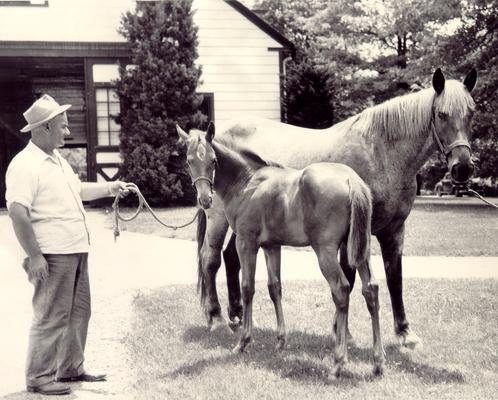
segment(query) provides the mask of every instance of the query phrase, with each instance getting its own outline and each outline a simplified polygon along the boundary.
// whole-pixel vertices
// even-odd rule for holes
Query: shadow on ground
[[[25,391],[10,393],[0,398],[3,400],[26,400],[37,399],[58,398],[62,398],[66,400],[83,399],[87,398],[91,395],[93,399],[97,395],[102,398],[112,397],[117,394],[107,390],[101,389],[97,387],[86,387],[80,383],[72,383],[69,385],[72,389],[72,393],[68,395],[58,396],[49,396],[41,395],[36,393],[32,393]]]
[[[376,379],[371,373],[367,375],[351,372],[347,364],[340,380],[331,380],[329,376],[329,369],[320,362],[326,359],[332,363],[332,350],[329,338],[319,335],[302,332],[292,332],[288,334],[288,344],[284,351],[277,352],[274,348],[276,341],[275,331],[255,328],[253,336],[258,340],[249,345],[247,351],[241,355],[230,352],[236,343],[238,335],[233,335],[227,331],[220,330],[212,332],[201,326],[191,326],[185,331],[183,339],[186,344],[195,343],[206,349],[226,349],[226,355],[197,361],[190,364],[185,364],[165,376],[172,378],[182,375],[193,376],[200,375],[206,368],[218,365],[225,367],[239,365],[240,363],[257,365],[271,371],[281,377],[303,382],[309,381],[348,387],[355,386],[359,383]],[[390,345],[385,348],[386,352],[386,369],[415,375],[419,379],[426,384],[443,383],[464,383],[464,376],[460,371],[440,368],[412,360],[410,353],[394,345]],[[351,365],[362,362],[372,366],[373,360],[372,349],[368,347],[363,348],[351,344],[348,349],[348,358]]]

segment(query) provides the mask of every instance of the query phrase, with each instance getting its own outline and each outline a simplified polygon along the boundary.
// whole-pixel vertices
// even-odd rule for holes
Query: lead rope
[[[134,193],[138,198],[139,203],[135,212],[129,217],[123,217],[119,211],[119,202],[120,198],[124,197],[122,190],[119,190],[112,205],[113,211],[113,224],[114,238],[115,242],[120,234],[119,221],[129,222],[135,219],[143,209],[145,207],[151,214],[156,221],[163,226],[175,230],[190,226],[197,218],[202,209],[199,209],[191,221],[181,225],[170,225],[162,221],[156,214],[150,206],[138,188],[135,184],[127,184],[127,190]]]
[[[466,189],[467,191],[485,203],[495,208],[496,209],[498,209],[498,206],[495,204],[487,200],[477,192],[475,190],[471,189],[467,186]]]

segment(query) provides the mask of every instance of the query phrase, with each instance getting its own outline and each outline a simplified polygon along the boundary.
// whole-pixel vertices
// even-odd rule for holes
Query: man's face
[[[53,149],[58,148],[63,146],[65,142],[65,136],[69,135],[70,133],[68,126],[68,122],[66,113],[62,113],[54,118],[48,122],[49,142]]]

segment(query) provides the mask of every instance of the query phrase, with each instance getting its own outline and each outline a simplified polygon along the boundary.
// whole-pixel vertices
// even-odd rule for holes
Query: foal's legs
[[[332,372],[335,377],[339,377],[342,367],[347,361],[347,333],[350,285],[338,262],[337,257],[338,246],[313,246],[317,255],[320,268],[330,287],[332,295],[336,308],[336,315],[334,318],[337,328],[335,336],[334,355],[334,366]]]
[[[243,321],[241,334],[239,342],[233,350],[234,353],[238,353],[243,352],[249,342],[250,342],[252,334],[252,303],[255,290],[255,276],[257,252],[258,248],[254,243],[256,242],[254,241],[245,240],[237,235],[236,242],[236,246],[240,261],[242,270],[242,290],[243,312]]]
[[[356,273],[356,269],[352,266],[349,263],[349,261],[347,255],[347,240],[344,240],[340,247],[340,264],[347,279],[348,279],[351,289],[352,291],[355,281]]]
[[[225,236],[228,229],[228,222],[219,203],[217,206],[206,210],[207,218],[207,226],[203,244],[199,256],[199,261],[202,274],[201,288],[202,292],[201,299],[209,329],[214,330],[220,327],[227,326],[221,314],[221,309],[217,294],[216,283],[216,275],[221,263],[221,252]],[[215,195],[214,200],[214,205],[216,206],[216,201],[220,202]]]
[[[367,307],[372,319],[373,340],[374,362],[374,367],[373,371],[374,375],[381,375],[383,372],[384,354],[384,350],[382,345],[380,329],[379,309],[378,290],[378,285],[373,276],[372,270],[369,261],[358,267],[358,271],[362,282],[362,293],[366,301]]]
[[[282,295],[280,275],[281,261],[281,246],[270,248],[265,248],[264,251],[266,261],[268,276],[268,289],[270,297],[274,304],[277,320],[277,344],[276,349],[279,350],[283,349],[286,341],[286,330],[281,300]]]
[[[356,274],[356,268],[350,265],[347,255],[347,239],[343,241],[340,247],[340,264],[345,275],[350,285],[350,292],[352,291],[354,286]],[[347,340],[349,344],[354,345],[354,338],[350,332],[349,328],[348,326],[347,333]],[[336,329],[336,324],[334,321],[334,329]]]

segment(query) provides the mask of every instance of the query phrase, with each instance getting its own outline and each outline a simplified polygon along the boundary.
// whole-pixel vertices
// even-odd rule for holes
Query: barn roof
[[[259,28],[271,37],[282,45],[282,46],[294,51],[294,44],[288,39],[255,13],[248,8],[237,0],[223,0],[227,3],[257,26]]]

